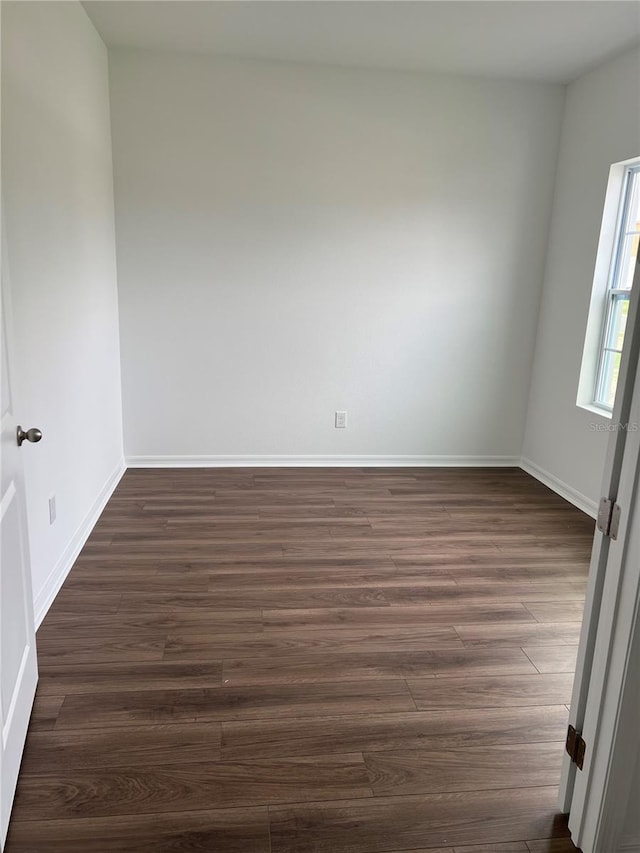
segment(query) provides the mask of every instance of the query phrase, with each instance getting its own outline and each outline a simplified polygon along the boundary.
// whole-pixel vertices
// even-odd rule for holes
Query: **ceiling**
[[[405,0],[172,0],[85,0],[84,6],[107,45],[187,51],[220,56],[415,71],[428,71],[566,83],[640,40],[640,2],[633,0],[447,0],[412,2]]]

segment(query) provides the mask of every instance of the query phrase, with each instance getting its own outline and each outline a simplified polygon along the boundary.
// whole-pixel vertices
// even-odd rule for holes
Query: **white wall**
[[[7,236],[16,346],[11,366],[17,371],[18,415],[24,427],[39,426],[45,435],[40,445],[23,445],[28,504],[36,618],[42,615],[123,465],[118,326],[107,58],[106,49],[79,3],[2,2],[2,191]],[[49,526],[48,498],[57,495],[57,522]]]
[[[126,455],[137,460],[233,455],[390,455],[518,458],[520,454],[552,195],[563,95],[561,86],[225,60],[169,53],[114,51],[110,57]],[[334,430],[333,412],[348,409],[348,430]]]
[[[611,164],[640,155],[640,124],[638,117],[640,98],[640,51],[634,50],[599,67],[568,85],[543,298],[541,308],[523,456],[556,480],[568,485],[578,499],[593,507],[598,499],[607,438],[608,419],[576,406],[579,376],[609,169]]]

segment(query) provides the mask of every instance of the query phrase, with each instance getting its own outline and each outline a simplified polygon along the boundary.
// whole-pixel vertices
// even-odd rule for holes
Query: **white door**
[[[637,261],[612,424],[619,427],[611,432],[602,483],[602,496],[611,498],[621,509],[619,529],[615,540],[596,530],[569,722],[581,735],[586,744],[584,764],[580,771],[565,754],[561,790],[560,809],[568,814],[573,843],[587,852],[617,850],[614,834],[627,804],[619,780],[610,787],[611,762],[618,738],[623,694],[632,687],[628,677],[629,652],[637,618],[640,566],[638,544],[632,540],[638,533],[633,524],[639,498],[638,469],[640,461],[640,255]],[[632,766],[622,770],[629,780]],[[631,759],[635,758],[634,748],[628,749]]]
[[[1,385],[0,408],[1,420],[0,471],[0,723],[2,738],[0,749],[0,848],[4,846],[12,803],[38,677],[28,544],[25,498],[21,455],[30,450],[35,451],[27,442],[18,448],[16,414],[13,407],[13,392],[8,355],[15,352],[8,337],[11,333],[10,302],[6,245],[3,231],[2,240],[2,295],[0,333]]]
[[[610,544],[602,595],[593,661],[587,693],[582,734],[586,747],[583,770],[576,772],[568,825],[575,843],[586,853],[622,850],[622,838],[636,758],[640,747],[638,723],[640,716],[640,467],[640,430],[634,428],[627,438],[617,499],[621,511],[618,535]],[[636,393],[631,412],[631,424],[640,426],[640,371],[635,382]],[[640,839],[635,838],[632,846],[623,845],[625,850],[640,851]],[[632,806],[637,812],[638,805],[636,801]]]

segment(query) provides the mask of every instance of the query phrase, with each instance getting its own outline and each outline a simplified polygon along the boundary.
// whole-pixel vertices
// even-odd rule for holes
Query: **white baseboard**
[[[538,466],[530,460],[523,457],[520,461],[520,467],[562,497],[593,518],[597,517],[597,503],[547,471]]]
[[[126,458],[127,466],[131,468],[214,467],[519,467],[521,458],[508,456],[439,456],[383,455],[310,455],[306,456],[286,455],[233,455],[206,456],[131,456]]]
[[[46,580],[44,585],[37,595],[34,602],[35,620],[36,630],[40,625],[95,525],[107,502],[118,484],[126,469],[125,462],[121,460],[107,480],[96,499]]]
[[[640,853],[640,838],[625,837],[622,841],[618,853]]]

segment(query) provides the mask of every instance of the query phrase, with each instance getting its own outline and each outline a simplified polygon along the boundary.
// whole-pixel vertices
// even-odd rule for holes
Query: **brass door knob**
[[[42,438],[42,431],[36,428],[31,428],[26,431],[25,432],[19,424],[17,430],[17,443],[20,447],[25,439],[26,440],[32,443],[38,443]]]

